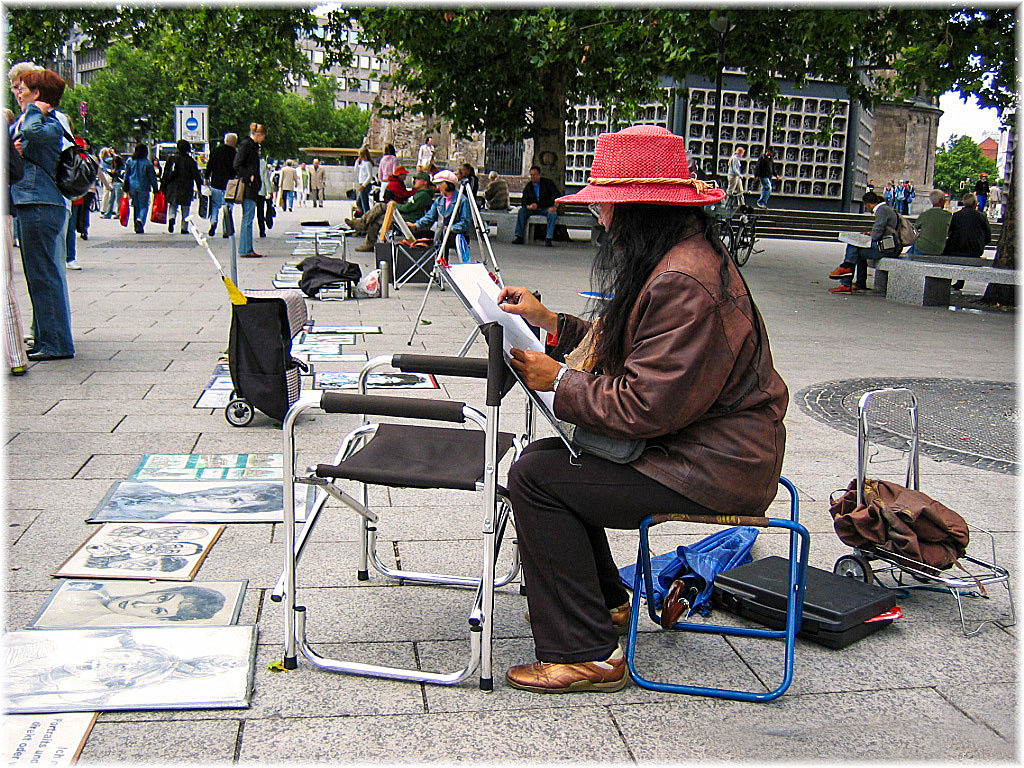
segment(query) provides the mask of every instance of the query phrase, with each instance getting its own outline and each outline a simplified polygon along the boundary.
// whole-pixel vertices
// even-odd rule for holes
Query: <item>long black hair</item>
[[[595,349],[595,370],[613,374],[619,371],[629,352],[625,347],[625,332],[631,310],[649,276],[667,252],[683,240],[697,236],[704,237],[721,258],[720,270],[723,299],[727,292],[729,281],[729,254],[713,231],[712,222],[702,207],[692,206],[621,203],[615,205],[610,230],[602,238],[592,271],[592,285],[598,293],[613,298],[602,302],[592,313],[600,316],[601,326]]]

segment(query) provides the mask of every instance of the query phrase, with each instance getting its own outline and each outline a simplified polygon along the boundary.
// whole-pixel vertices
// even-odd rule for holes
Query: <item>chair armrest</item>
[[[408,354],[395,354],[392,359],[391,366],[404,372],[413,372],[430,374],[477,378],[487,378],[488,362],[485,358],[473,358]]]
[[[343,392],[327,391],[321,397],[320,407],[327,413],[345,413],[412,418],[459,423],[464,423],[466,418],[464,414],[465,403],[447,400],[429,400],[413,398],[376,395],[363,395]]]

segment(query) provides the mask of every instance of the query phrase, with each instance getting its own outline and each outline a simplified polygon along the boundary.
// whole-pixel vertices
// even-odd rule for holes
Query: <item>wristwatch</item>
[[[568,369],[568,366],[564,364],[560,364],[561,366],[559,371],[554,380],[552,384],[552,391],[556,393],[560,382]]]

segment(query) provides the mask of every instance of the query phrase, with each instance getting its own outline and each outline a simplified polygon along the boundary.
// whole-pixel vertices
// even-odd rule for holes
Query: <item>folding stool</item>
[[[488,346],[487,359],[400,354],[371,359],[360,374],[360,394],[326,390],[317,402],[307,397],[291,407],[284,420],[285,565],[281,592],[271,596],[286,603],[284,667],[295,669],[299,652],[317,667],[342,673],[448,685],[459,683],[480,670],[480,688],[489,691],[493,686],[491,659],[494,589],[512,581],[519,572],[518,552],[514,550],[508,573],[495,579],[495,565],[504,531],[512,516],[507,491],[497,484],[497,465],[512,446],[516,458],[522,450],[522,439],[498,430],[500,403],[515,381],[503,358],[501,326],[495,322],[481,327]],[[475,594],[468,617],[470,633],[469,659],[462,669],[452,672],[435,672],[325,659],[309,646],[305,636],[306,606],[296,606],[296,569],[302,548],[328,496],[341,502],[361,516],[359,580],[369,580],[369,564],[386,577],[411,583],[450,585],[474,588]],[[377,513],[369,505],[368,485],[476,491],[480,498],[482,525],[482,556],[479,577],[415,572],[385,566],[375,553]],[[403,371],[486,379],[486,414],[461,402],[365,394],[366,377],[372,370],[387,364]],[[362,423],[345,437],[333,464],[320,464],[303,475],[295,472],[295,427],[300,413],[317,406],[326,413],[363,414]],[[323,491],[307,518],[300,540],[296,546],[294,485],[307,484]],[[370,421],[369,415],[461,424],[471,420],[480,430]],[[339,478],[361,483],[361,501],[337,487]]]
[[[747,516],[709,516],[685,514],[655,514],[644,519],[639,530],[639,542],[633,589],[633,601],[627,635],[626,659],[632,678],[640,687],[655,691],[681,693],[743,701],[769,701],[779,697],[787,690],[792,680],[796,638],[802,619],[805,580],[809,547],[809,535],[805,527],[798,522],[799,507],[797,489],[787,478],[781,476],[779,482],[787,491],[790,499],[790,519]],[[789,566],[786,587],[787,598],[786,627],[782,630],[716,625],[707,623],[678,621],[672,629],[724,635],[784,640],[784,673],[780,686],[768,692],[756,692],[652,681],[645,678],[637,671],[634,660],[638,635],[641,586],[647,598],[648,612],[652,621],[660,625],[661,619],[652,597],[654,593],[648,531],[651,526],[670,521],[713,524],[730,526],[743,525],[765,528],[781,527],[789,530]]]

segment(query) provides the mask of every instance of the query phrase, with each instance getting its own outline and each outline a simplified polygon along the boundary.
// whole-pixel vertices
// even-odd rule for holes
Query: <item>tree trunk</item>
[[[1011,182],[1005,185],[1007,196],[1000,237],[996,250],[993,268],[1016,269],[1016,206],[1015,185]],[[982,299],[982,303],[1009,306],[1016,306],[1016,286],[1008,285],[989,284]]]
[[[542,175],[554,181],[559,190],[564,191],[565,175],[565,130],[568,111],[566,103],[567,82],[565,70],[551,70],[546,75],[549,86],[539,97],[538,101],[533,107],[533,120],[531,136],[534,140],[533,158],[531,165],[539,166]]]

